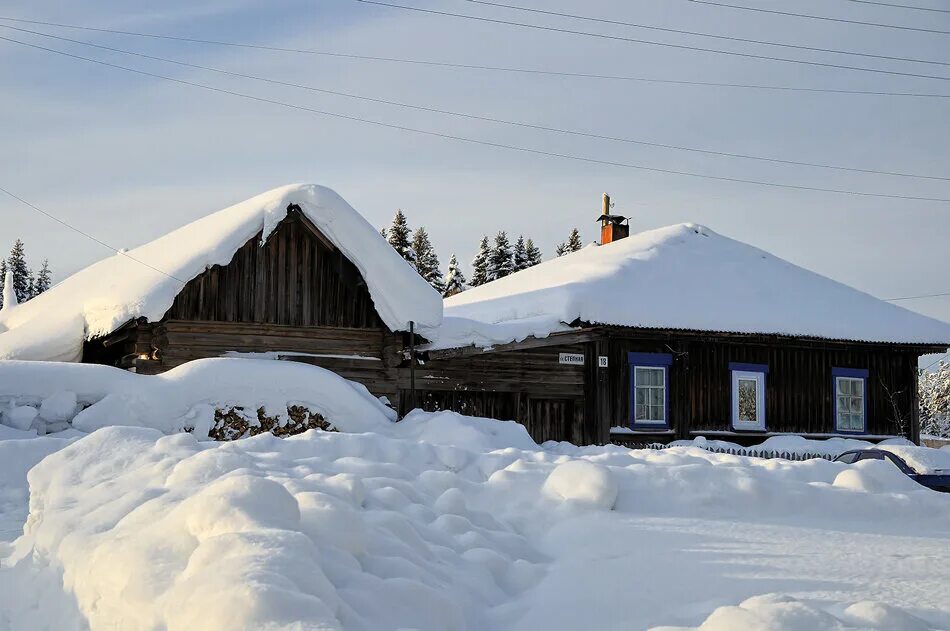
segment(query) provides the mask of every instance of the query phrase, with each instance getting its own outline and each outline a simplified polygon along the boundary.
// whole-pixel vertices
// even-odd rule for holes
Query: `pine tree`
[[[473,274],[470,285],[476,287],[485,284],[491,280],[488,273],[489,267],[489,258],[491,254],[491,250],[487,236],[483,236],[479,246],[478,252],[472,262]]]
[[[505,231],[499,231],[496,236],[489,258],[489,265],[488,267],[490,280],[496,280],[511,274],[513,265],[511,246]]]
[[[512,258],[512,272],[520,271],[530,266],[527,249],[523,236],[520,234],[514,248]]]
[[[35,279],[33,290],[33,295],[34,297],[46,291],[51,286],[51,272],[49,268],[48,259],[44,259],[41,267]]]
[[[5,282],[7,267],[6,259],[0,258],[0,284]],[[3,296],[0,292],[0,308],[4,307],[3,306]],[[2,286],[0,286],[0,291],[2,291]]]
[[[581,250],[583,246],[583,244],[577,228],[574,228],[570,234],[567,243],[565,244],[567,252],[575,252]]]
[[[388,235],[387,239],[391,246],[407,261],[415,267],[416,261],[415,256],[410,244],[410,231],[406,217],[399,208],[398,209],[388,230]]]
[[[415,254],[416,262],[416,268],[420,275],[435,289],[441,293],[445,288],[438,258],[424,227],[420,227],[414,232],[412,243],[412,249]]]
[[[453,253],[448,264],[445,280],[445,287],[443,293],[443,297],[449,297],[466,290],[466,280],[462,271],[459,266],[456,255]]]
[[[562,242],[557,245],[555,252],[556,257],[560,257],[570,252],[566,244]]]
[[[12,249],[9,257],[7,261],[7,269],[13,272],[14,289],[19,303],[24,302],[30,298],[29,278],[31,274],[26,262],[25,247],[21,239],[17,239]]]
[[[528,261],[527,268],[538,264],[542,262],[542,254],[539,248],[534,243],[530,237],[526,243],[526,250]]]

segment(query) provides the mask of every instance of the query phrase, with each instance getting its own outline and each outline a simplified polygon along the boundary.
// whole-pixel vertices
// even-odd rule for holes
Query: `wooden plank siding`
[[[585,353],[586,344],[566,344],[535,348],[447,357],[443,359],[430,359],[416,369],[417,398],[418,405],[428,411],[451,410],[467,415],[518,421],[525,425],[532,437],[539,442],[547,440],[566,440],[580,444],[591,442],[586,434],[585,411],[585,367],[559,363],[559,353]],[[400,369],[401,414],[406,414],[409,395],[408,368]]]
[[[238,322],[255,322],[295,326],[322,326],[378,329],[384,327],[375,310],[371,296],[356,266],[325,240],[318,239],[301,215],[292,212],[277,227],[262,248],[259,244],[260,234],[251,239],[238,250],[226,266],[215,265],[187,283],[176,297],[165,318],[175,320]]]

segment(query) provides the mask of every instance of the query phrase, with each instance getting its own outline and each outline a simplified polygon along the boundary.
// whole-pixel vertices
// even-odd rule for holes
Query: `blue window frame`
[[[867,380],[870,372],[865,369],[843,368],[832,368],[833,410],[836,431],[840,433],[862,434],[867,432]]]
[[[729,362],[729,368],[731,372],[732,396],[732,426],[735,431],[766,431],[766,424],[765,404],[766,402],[765,391],[766,376],[769,371],[768,365],[733,362]]]
[[[630,372],[630,401],[629,422],[631,427],[637,429],[666,429],[670,428],[669,415],[669,368],[672,363],[672,354],[656,353],[641,353],[629,352],[628,357]]]

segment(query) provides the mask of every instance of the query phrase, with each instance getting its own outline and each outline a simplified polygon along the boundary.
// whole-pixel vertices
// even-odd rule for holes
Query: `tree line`
[[[7,271],[12,272],[13,289],[18,304],[29,300],[47,290],[51,284],[51,271],[48,264],[48,259],[44,259],[38,272],[34,273],[27,263],[25,246],[21,239],[17,239],[10,251],[9,257],[5,259],[0,259],[0,283],[5,283]],[[0,309],[3,305],[3,296],[0,292]]]
[[[452,253],[444,275],[434,247],[424,226],[412,231],[404,213],[398,208],[389,227],[381,229],[381,234],[398,253],[434,288],[447,298],[471,287],[476,287],[541,263],[543,254],[531,238],[520,235],[512,246],[506,231],[499,231],[492,240],[486,235],[481,238],[476,254],[472,262],[472,279],[467,280],[459,264],[456,254]],[[557,246],[556,257],[580,250],[583,246],[578,230],[574,228],[566,241]]]

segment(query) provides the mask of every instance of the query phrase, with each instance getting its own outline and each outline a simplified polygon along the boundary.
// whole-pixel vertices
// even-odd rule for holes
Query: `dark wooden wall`
[[[593,441],[585,432],[585,367],[559,364],[559,353],[583,353],[585,348],[581,343],[510,351],[483,353],[455,358],[431,360],[416,368],[417,405],[429,411],[450,410],[469,415],[522,422],[536,441],[565,440],[581,444]],[[408,370],[404,369],[400,371],[400,413],[408,412],[410,405]]]
[[[299,326],[319,326],[369,328],[383,327],[359,270],[343,254],[321,235],[298,212],[291,212],[270,236],[263,247],[259,246],[260,235],[254,237],[238,250],[228,265],[212,267],[186,284],[177,297],[166,315],[166,319],[235,322],[250,322]]]
[[[607,344],[611,367],[607,375],[605,411],[612,425],[628,426],[630,405],[628,352],[670,353],[674,356],[669,375],[671,424],[678,438],[689,438],[691,432],[731,432],[731,385],[730,362],[765,364],[770,368],[766,378],[766,431],[822,434],[835,433],[832,367],[869,369],[866,406],[868,434],[898,434],[902,430],[896,419],[900,416],[906,423],[904,430],[910,437],[917,406],[916,377],[918,350],[887,345],[828,343],[748,336],[661,336],[657,339],[639,335],[626,337],[622,335],[611,335]]]

